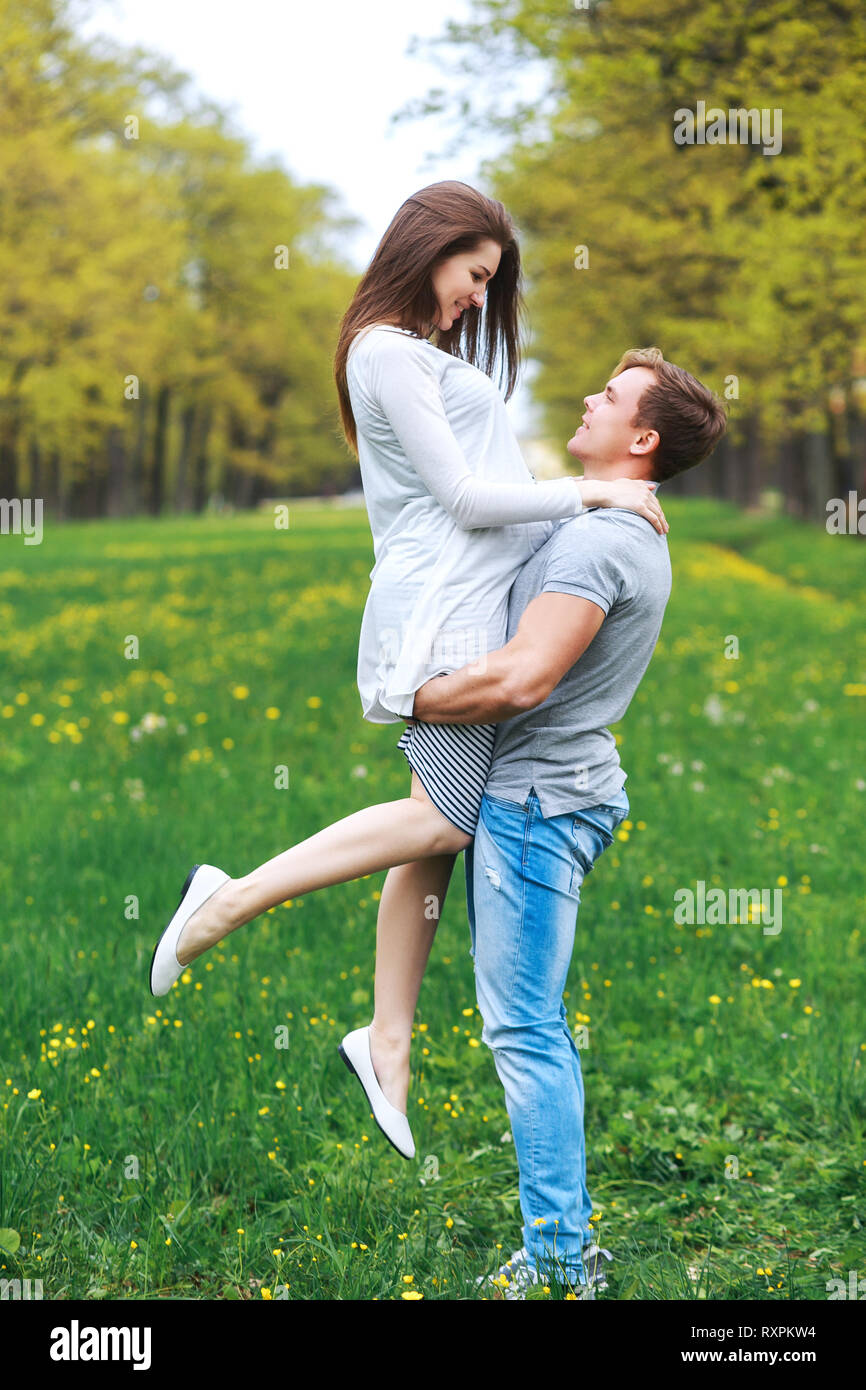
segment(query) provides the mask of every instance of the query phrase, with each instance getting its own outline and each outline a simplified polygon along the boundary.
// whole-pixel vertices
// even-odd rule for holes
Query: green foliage
[[[500,78],[488,111],[483,83],[474,82],[460,126],[491,125],[507,137],[506,149],[485,165],[489,190],[504,201],[516,220],[526,261],[538,371],[534,389],[545,406],[549,436],[568,439],[579,421],[583,394],[600,389],[626,347],[654,344],[731,401],[732,437],[739,438],[739,419],[756,419],[770,444],[796,429],[826,430],[828,407],[863,411],[866,299],[863,229],[866,217],[866,15],[858,0],[821,0],[799,7],[782,0],[735,7],[720,0],[609,0],[577,7],[559,0],[474,0],[472,22],[452,25],[438,43],[468,55],[483,41]],[[781,112],[782,151],[768,156],[757,143],[676,144],[675,114],[700,102],[723,110],[760,108]],[[503,109],[501,73],[531,60],[541,63],[549,78],[544,114],[522,107],[511,117]],[[588,267],[574,268],[578,247],[588,250]],[[411,114],[436,109],[434,99]]]
[[[296,184],[281,167],[255,165],[245,141],[231,132],[225,114],[197,99],[186,76],[151,55],[78,40],[64,0],[0,0],[0,183],[3,189],[0,240],[0,493],[46,495],[73,510],[159,511],[169,504],[200,507],[208,493],[220,487],[230,500],[342,489],[355,477],[355,465],[340,434],[332,361],[338,324],[356,279],[339,256],[339,236],[356,221],[334,209],[335,194],[325,186]]]

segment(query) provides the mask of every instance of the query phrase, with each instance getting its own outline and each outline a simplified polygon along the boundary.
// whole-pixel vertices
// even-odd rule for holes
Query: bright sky
[[[467,79],[444,67],[444,55],[435,61],[405,55],[411,36],[433,37],[443,33],[447,20],[469,18],[469,0],[370,0],[365,4],[350,0],[241,0],[93,0],[91,19],[82,27],[86,33],[104,32],[128,44],[139,43],[166,54],[176,66],[192,75],[200,91],[232,110],[236,122],[260,154],[278,154],[290,174],[301,181],[327,182],[342,192],[348,209],[366,220],[366,229],[346,247],[348,257],[362,269],[401,202],[416,189],[444,177],[476,182],[478,161],[496,147],[467,139],[450,159],[442,155],[458,128],[453,117],[414,119],[390,128],[391,115],[435,86],[455,94]]]
[[[444,54],[407,57],[410,38],[442,35],[449,19],[460,21],[472,16],[471,0],[367,0],[240,0],[91,0],[91,17],[75,26],[79,32],[106,34],[128,45],[140,44],[169,56],[173,64],[192,76],[198,90],[228,110],[259,156],[277,155],[294,180],[329,184],[341,194],[345,211],[363,219],[364,226],[345,243],[345,259],[362,271],[399,205],[416,189],[443,178],[456,178],[480,187],[477,164],[496,150],[495,143],[462,139],[451,158],[443,154],[460,129],[454,116],[408,120],[392,128],[389,118],[408,102],[438,87],[455,98],[468,78],[444,66]],[[522,383],[508,405],[516,431],[523,434],[531,420],[527,388]],[[540,90],[537,74],[525,73],[513,91],[522,98]],[[498,83],[498,75],[488,73],[483,49],[478,50],[479,80]]]

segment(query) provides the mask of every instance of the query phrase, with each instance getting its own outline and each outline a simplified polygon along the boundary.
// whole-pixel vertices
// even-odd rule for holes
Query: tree
[[[502,155],[483,166],[491,192],[507,205],[518,225],[526,260],[538,374],[534,385],[551,435],[567,440],[578,421],[584,392],[599,388],[626,346],[655,344],[730,400],[731,435],[757,459],[778,443],[818,429],[831,440],[837,489],[864,470],[852,451],[862,436],[866,303],[862,229],[866,218],[866,15],[855,0],[818,0],[803,9],[781,0],[733,9],[719,0],[612,0],[575,9],[551,0],[475,0],[471,22],[451,25],[435,45],[473,55],[483,34],[487,59],[497,74],[496,106],[484,107],[485,89],[475,76],[461,106],[461,126],[499,132],[508,141]],[[677,112],[698,112],[699,100],[709,108],[781,112],[781,150],[768,156],[758,141],[677,144]],[[504,74],[531,63],[539,64],[548,77],[545,108],[504,111],[498,100]],[[408,120],[442,107],[433,94],[399,114]]]

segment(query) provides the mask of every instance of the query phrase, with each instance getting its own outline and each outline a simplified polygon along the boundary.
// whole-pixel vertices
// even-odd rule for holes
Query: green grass
[[[419,1157],[407,1164],[384,1141],[335,1050],[342,1033],[370,1021],[377,899],[385,874],[319,892],[265,914],[198,961],[164,1001],[147,993],[150,954],[192,862],[217,863],[235,877],[344,814],[407,793],[409,768],[395,746],[401,728],[366,725],[354,683],[358,630],[373,552],[364,512],[294,508],[286,532],[257,517],[48,525],[40,547],[5,536],[0,554],[0,754],[4,800],[0,1145],[0,1276],[42,1279],[45,1298],[257,1298],[286,1285],[291,1299],[474,1298],[473,1279],[520,1245],[516,1163],[502,1091],[480,1033],[459,860],[420,998],[409,1111]],[[618,733],[633,818],[585,884],[566,1003],[574,1023],[588,1021],[585,1075],[588,1178],[602,1241],[616,1255],[605,1299],[827,1299],[826,1282],[862,1265],[865,1201],[862,826],[866,800],[863,542],[707,502],[666,501],[675,583],[656,657]],[[760,921],[688,926],[674,921],[674,893],[696,884],[783,889],[783,930],[764,935]],[[131,736],[148,713],[166,722]],[[275,788],[276,767],[288,768],[289,788]]]

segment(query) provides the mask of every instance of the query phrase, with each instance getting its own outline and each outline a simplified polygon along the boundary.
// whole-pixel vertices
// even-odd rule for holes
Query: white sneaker
[[[599,1246],[595,1243],[590,1243],[582,1249],[582,1260],[587,1277],[588,1283],[598,1289],[606,1289],[608,1285],[605,1268],[600,1264],[600,1256],[610,1262],[613,1257],[610,1251]]]
[[[372,1061],[368,1026],[353,1031],[345,1036],[338,1048],[339,1053],[348,1069],[356,1075],[366,1095],[378,1127],[396,1150],[407,1160],[415,1157],[415,1147],[407,1116],[398,1110],[387,1100],[378,1083]]]
[[[496,1273],[477,1277],[475,1281],[478,1286],[485,1285],[498,1291],[501,1297],[508,1301],[525,1300],[527,1289],[542,1282],[538,1272],[529,1261],[527,1250],[523,1246]],[[594,1244],[589,1244],[582,1249],[582,1259],[587,1276],[587,1284],[574,1283],[573,1289],[579,1301],[594,1301],[597,1289],[608,1287],[604,1268],[599,1266],[598,1256],[602,1256],[608,1260],[612,1259],[611,1253]]]
[[[498,1290],[500,1298],[510,1301],[524,1299],[528,1288],[538,1283],[538,1275],[536,1269],[528,1262],[526,1248],[521,1248],[494,1274],[478,1276],[475,1281],[476,1285],[487,1285],[493,1290]]]
[[[174,983],[187,967],[179,963],[176,954],[176,947],[182,931],[187,921],[231,876],[213,865],[194,865],[183,886],[177,910],[162,934],[154,950],[149,975],[151,993],[156,997],[167,995]]]

